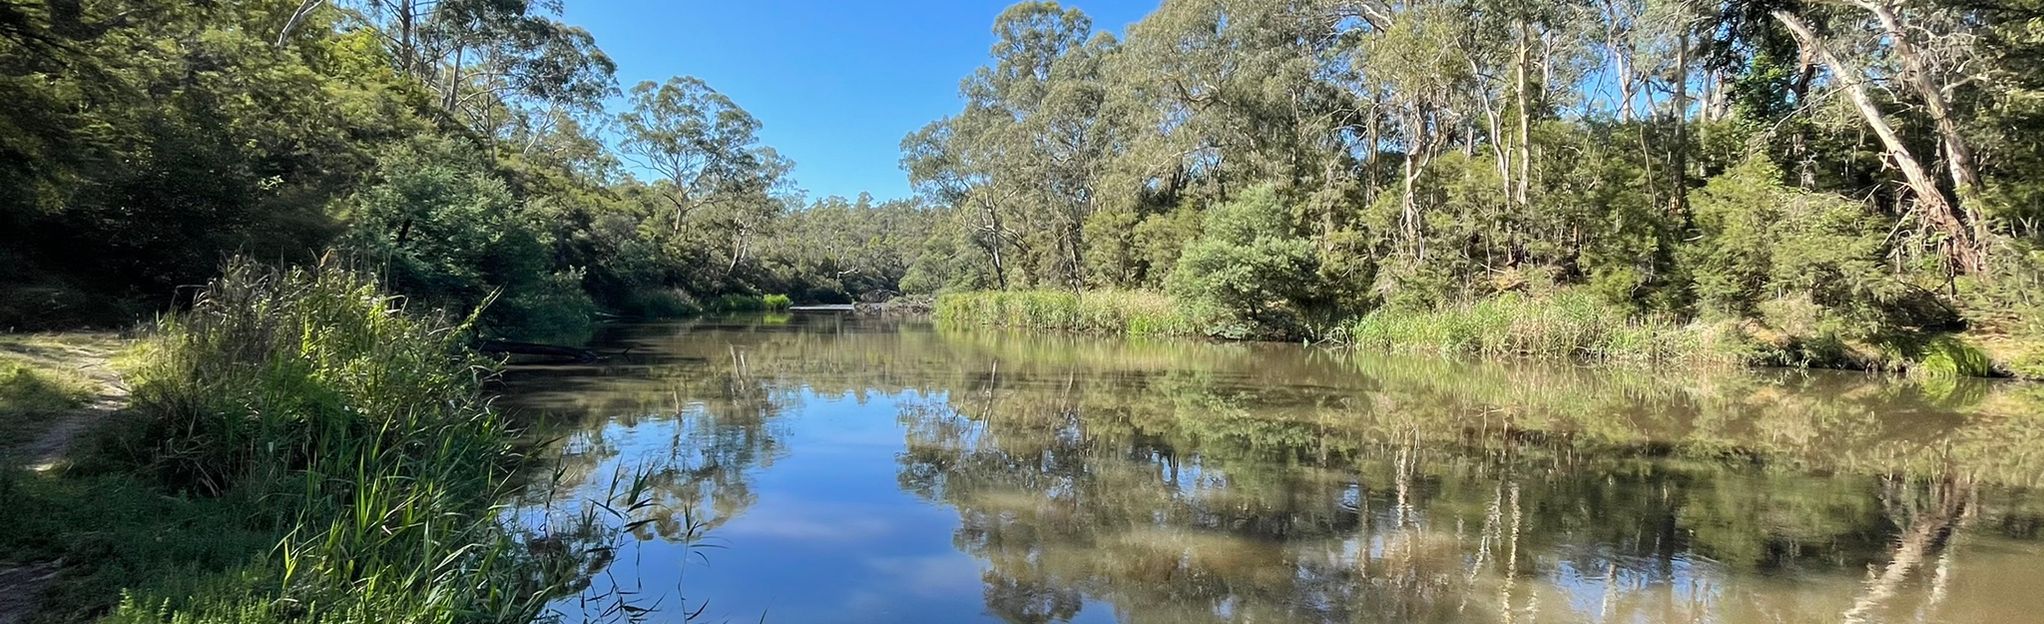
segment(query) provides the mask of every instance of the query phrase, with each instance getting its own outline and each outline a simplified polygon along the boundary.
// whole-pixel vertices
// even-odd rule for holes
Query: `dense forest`
[[[286,264],[338,255],[426,306],[485,309],[483,328],[507,336],[574,336],[600,315],[655,316],[745,305],[770,292],[816,303],[909,292],[997,290],[1162,291],[1173,306],[1202,312],[1197,334],[1342,339],[1354,320],[1384,310],[1440,310],[1505,296],[1584,295],[1622,316],[1670,323],[1735,320],[1750,334],[1881,343],[1897,336],[1959,330],[2000,337],[2038,335],[2044,130],[2042,7],[2026,0],[1972,2],[1333,0],[1171,0],[1116,36],[1054,2],[1018,3],[995,20],[989,60],[960,84],[963,109],[904,138],[902,166],[918,191],[915,199],[807,199],[791,178],[792,163],[757,138],[760,121],[700,79],[685,77],[621,88],[599,44],[546,0],[264,0],[182,3],[141,0],[0,2],[0,96],[13,104],[0,129],[0,327],[34,328],[124,321],[172,305],[235,254]]]
[[[328,251],[381,274],[386,284],[429,306],[468,309],[487,301],[485,327],[510,335],[574,335],[600,310],[629,315],[676,314],[774,292],[822,302],[894,287],[926,220],[916,202],[826,198],[808,206],[787,175],[791,164],[757,139],[760,122],[702,80],[685,77],[619,89],[609,60],[587,32],[559,21],[559,2],[515,0],[408,0],[173,2],[154,0],[6,0],[0,3],[0,99],[11,103],[0,121],[0,328],[30,329],[122,322],[183,302],[180,288],[202,283],[236,253],[270,262],[309,263]]]
[[[1019,4],[998,19],[992,59],[962,83],[965,108],[904,140],[904,165],[922,192],[945,211],[927,255],[908,274],[911,288],[1163,288],[1184,304],[1206,303],[1264,330],[1296,336],[1333,333],[1343,320],[1381,309],[1441,309],[1506,293],[1580,289],[1635,315],[1683,319],[1738,319],[1767,330],[1853,339],[1962,326],[2034,335],[2038,286],[2040,126],[2038,8],[2034,3],[1577,1],[1169,1],[1118,38],[1096,32],[1083,14],[1049,4]]]

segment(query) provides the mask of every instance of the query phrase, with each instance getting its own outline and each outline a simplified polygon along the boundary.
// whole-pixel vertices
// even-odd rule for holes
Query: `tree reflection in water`
[[[584,478],[625,457],[664,457],[660,500],[673,516],[740,522],[756,499],[755,477],[802,448],[789,429],[807,397],[888,397],[902,436],[893,486],[957,513],[952,545],[979,562],[985,612],[1011,622],[1066,621],[1105,608],[1119,621],[1572,622],[2016,621],[2043,611],[2034,593],[2003,590],[2044,581],[2037,559],[2040,506],[2028,493],[2039,478],[2044,429],[2034,388],[1801,372],[1663,371],[1385,357],[1284,346],[936,332],[924,327],[800,316],[790,325],[715,323],[635,328],[615,340],[640,355],[605,371],[525,372],[515,403],[581,419],[562,460]],[[677,537],[677,524],[649,526],[644,539]]]

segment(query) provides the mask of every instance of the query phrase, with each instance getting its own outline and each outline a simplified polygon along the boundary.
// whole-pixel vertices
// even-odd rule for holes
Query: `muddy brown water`
[[[709,621],[860,622],[2044,622],[2044,427],[2044,391],[2027,385],[1822,372],[1665,369],[1410,357],[1276,345],[940,330],[925,323],[802,313],[612,328],[596,346],[629,354],[601,365],[515,371],[505,406],[553,414],[568,433],[558,448],[564,498],[602,499],[622,469],[653,470],[650,518],[598,572],[588,595],[555,604],[571,620],[617,613],[598,596],[628,595],[663,622],[697,610]]]

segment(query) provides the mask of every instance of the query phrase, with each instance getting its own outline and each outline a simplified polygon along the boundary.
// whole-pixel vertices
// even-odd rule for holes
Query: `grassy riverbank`
[[[192,622],[357,621],[450,622],[523,622],[538,618],[547,602],[577,583],[575,538],[590,538],[589,525],[546,537],[504,525],[498,503],[513,486],[524,461],[517,430],[486,402],[481,386],[492,365],[468,352],[468,322],[410,311],[355,273],[319,269],[281,272],[238,263],[127,355],[122,365],[133,391],[131,407],[73,452],[70,467],[48,474],[9,469],[0,479],[0,564],[61,569],[44,587],[34,621]],[[76,392],[38,390],[18,394],[56,405],[76,405]]]
[[[1905,333],[1857,339],[1826,330],[1775,328],[1754,320],[1686,320],[1656,315],[1643,315],[1603,302],[1586,291],[1566,289],[1538,296],[1514,293],[1430,309],[1381,308],[1318,332],[1322,340],[1369,349],[1506,357],[1562,357],[1575,359],[1721,365],[1806,367],[1889,371],[1938,376],[2009,376],[2035,379],[2044,376],[2044,351],[2020,339],[1943,333]],[[1239,338],[1249,333],[1223,315],[1195,312],[1166,294],[1138,291],[1013,291],[948,293],[937,298],[934,314],[939,323],[1095,333]]]
[[[984,291],[941,294],[936,299],[933,314],[940,323],[956,325],[983,325],[1031,329],[1136,335],[1203,335],[1220,330],[1216,320],[1192,311],[1163,294],[1140,291]]]
[[[1510,295],[1431,310],[1378,309],[1346,325],[1347,340],[1357,347],[1495,356],[1547,356],[1636,361],[1718,363],[1755,363],[1761,358],[1758,347],[1732,323],[1687,322],[1656,316],[1636,316],[1582,293],[1564,293],[1544,298]]]

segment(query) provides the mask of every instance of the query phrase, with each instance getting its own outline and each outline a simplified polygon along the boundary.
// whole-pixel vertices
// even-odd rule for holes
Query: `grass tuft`
[[[99,451],[72,474],[48,477],[7,474],[0,491],[1,555],[72,561],[77,568],[50,594],[47,611],[60,620],[103,618],[112,622],[526,622],[542,617],[549,600],[574,590],[590,552],[599,534],[591,525],[507,526],[500,503],[515,486],[523,461],[515,431],[485,399],[480,385],[493,366],[467,349],[473,320],[417,313],[361,274],[331,269],[273,270],[237,260],[198,294],[190,310],[166,317],[128,359],[133,405],[130,424],[106,434]]]

